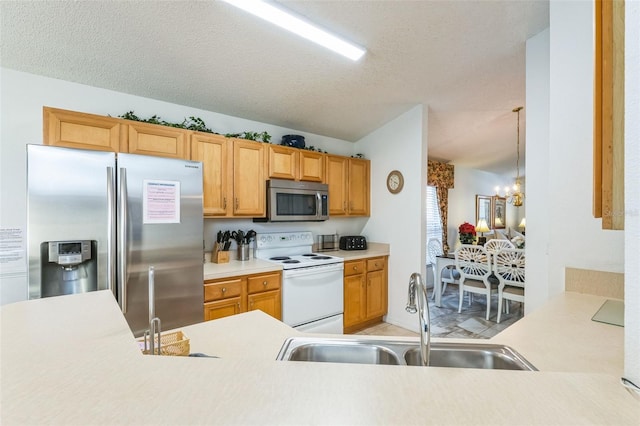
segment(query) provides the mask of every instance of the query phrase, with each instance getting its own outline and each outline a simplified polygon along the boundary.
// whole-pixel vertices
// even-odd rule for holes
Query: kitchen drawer
[[[248,293],[251,294],[271,290],[276,290],[280,288],[281,275],[278,272],[277,274],[263,275],[251,277],[248,278]]]
[[[230,279],[232,280],[218,281],[214,283],[205,283],[204,288],[204,301],[206,302],[223,299],[231,297],[237,297],[241,295],[242,281],[241,279]]]
[[[385,261],[383,257],[378,257],[380,258],[372,258],[367,260],[367,270],[368,272],[381,270],[384,269],[385,263]]]
[[[366,272],[366,265],[365,260],[359,260],[355,261],[344,262],[344,276],[349,276],[354,275],[361,274]]]

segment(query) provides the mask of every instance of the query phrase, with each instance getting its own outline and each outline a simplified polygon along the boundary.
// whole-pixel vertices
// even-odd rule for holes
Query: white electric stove
[[[282,321],[300,331],[337,334],[343,334],[343,278],[344,262],[342,258],[312,252],[314,238],[312,232],[303,232],[266,233],[256,234],[255,258],[279,264],[283,267],[282,298]]]

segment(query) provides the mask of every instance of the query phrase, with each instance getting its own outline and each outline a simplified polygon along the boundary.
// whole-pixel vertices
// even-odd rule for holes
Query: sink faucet
[[[419,273],[413,273],[410,278],[408,293],[408,300],[406,308],[407,313],[419,313],[420,333],[420,343],[421,361],[423,366],[429,366],[430,348],[430,320],[427,293],[425,285],[421,276]],[[418,297],[418,304],[416,309],[416,292]]]

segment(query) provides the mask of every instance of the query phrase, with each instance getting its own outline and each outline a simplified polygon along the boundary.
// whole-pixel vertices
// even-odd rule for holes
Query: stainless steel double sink
[[[419,342],[346,338],[295,337],[285,340],[276,360],[346,363],[421,366]],[[477,343],[459,343],[431,342],[429,366],[442,367],[496,369],[538,371],[535,367],[513,349],[504,345]]]

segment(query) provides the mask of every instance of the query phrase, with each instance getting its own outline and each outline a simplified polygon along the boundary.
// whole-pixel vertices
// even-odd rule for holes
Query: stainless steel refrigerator
[[[202,164],[198,162],[147,156],[83,150],[37,145],[27,145],[28,186],[28,217],[29,299],[107,289],[113,292],[134,334],[140,337],[149,326],[149,269],[154,267],[155,313],[165,330],[203,321],[203,239]]]

